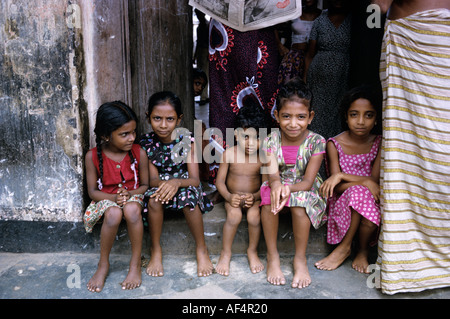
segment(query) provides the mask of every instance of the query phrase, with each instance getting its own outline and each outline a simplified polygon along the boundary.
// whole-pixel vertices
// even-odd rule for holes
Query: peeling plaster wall
[[[78,37],[75,29],[69,28],[66,21],[68,1],[52,0],[27,1],[23,0],[0,0],[0,137],[0,220],[81,221],[83,206],[83,150],[81,117],[86,116],[79,88],[83,72]]]
[[[156,0],[0,0],[0,135],[0,220],[64,222],[80,222],[88,200],[84,182],[84,155],[93,144],[93,130],[95,115],[98,108],[104,102],[119,99],[129,104],[140,117],[139,130],[142,134],[150,129],[145,119],[148,97],[156,91],[171,90],[177,93],[183,101],[185,124],[193,129],[192,54],[192,11],[185,0],[164,1]]]

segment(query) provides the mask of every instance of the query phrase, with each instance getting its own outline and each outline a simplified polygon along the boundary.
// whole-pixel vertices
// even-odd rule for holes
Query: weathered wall
[[[90,121],[90,131],[93,132],[96,110],[103,103],[116,99],[124,101],[135,110],[140,120],[138,127],[140,133],[148,132],[150,128],[146,120],[147,102],[152,93],[163,90],[173,90],[183,102],[185,120],[182,124],[193,131],[194,104],[191,67],[192,63],[192,9],[186,0],[80,0],[78,2],[81,8],[82,16],[83,42],[87,75],[84,95],[88,105]],[[94,146],[95,137],[91,133],[89,145]]]
[[[35,1],[17,0],[0,0],[0,129],[0,208],[0,219],[60,221],[79,220],[83,204],[82,177],[82,129],[79,116],[83,113],[83,107],[80,101],[78,85],[82,68],[76,46],[77,38],[73,29],[68,28],[66,21],[66,10],[69,2],[57,0],[39,0]]]
[[[93,130],[96,111],[103,102],[119,99],[126,102],[136,111],[140,119],[139,128],[141,133],[150,130],[145,118],[148,97],[158,90],[174,90],[185,104],[185,126],[193,128],[193,103],[191,67],[192,55],[192,11],[185,0],[73,0],[69,1],[53,0],[0,0],[0,133],[2,137],[0,141],[0,220],[57,221],[80,221],[88,199],[84,185],[84,155],[94,141]]]

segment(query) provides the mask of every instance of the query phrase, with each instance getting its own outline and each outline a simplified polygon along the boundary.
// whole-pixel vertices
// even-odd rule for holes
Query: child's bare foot
[[[217,273],[224,276],[228,276],[230,271],[231,252],[224,252],[222,249],[219,259],[218,263],[215,269]]]
[[[333,270],[339,267],[351,253],[351,249],[343,248],[338,246],[332,253],[323,259],[315,263],[315,265],[318,269],[323,270]]]
[[[122,289],[127,290],[135,289],[136,288],[140,287],[141,283],[142,283],[141,278],[141,270],[140,265],[136,265],[138,266],[130,266],[130,268],[127,276],[123,282],[121,283],[122,287]]]
[[[210,275],[213,273],[214,269],[213,265],[209,257],[209,254],[206,248],[197,248],[197,272],[199,277],[205,277]]]
[[[249,248],[247,251],[247,255],[251,272],[254,274],[258,273],[264,270],[264,266],[260,259],[259,258],[256,251],[252,249]]]
[[[360,250],[353,261],[352,266],[353,270],[354,269],[361,273],[370,273],[368,269],[369,264],[368,261],[368,250]]]
[[[161,277],[165,274],[164,273],[162,262],[162,250],[160,249],[153,249],[151,253],[151,257],[148,265],[146,269],[146,273],[150,276],[157,277]]]
[[[311,283],[311,279],[307,265],[307,261],[305,257],[295,257],[294,260],[294,277],[292,283],[292,287],[295,288],[300,288],[298,289],[304,288],[310,285]]]
[[[87,284],[87,289],[92,292],[96,292],[98,293],[102,291],[109,269],[109,263],[99,263],[96,273],[94,274]]]
[[[272,284],[275,285],[283,285],[286,283],[285,278],[281,270],[279,256],[273,257],[269,257],[268,255],[267,260],[267,281]]]

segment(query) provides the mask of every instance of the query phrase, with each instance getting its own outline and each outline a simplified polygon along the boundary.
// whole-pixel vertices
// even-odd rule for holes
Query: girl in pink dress
[[[327,240],[329,244],[339,244],[330,255],[314,264],[320,270],[333,270],[340,266],[350,254],[352,241],[357,231],[359,230],[359,250],[352,264],[353,269],[363,273],[368,273],[368,254],[370,243],[380,223],[380,208],[379,203],[380,189],[379,185],[381,152],[379,150],[381,143],[381,136],[373,133],[377,117],[377,110],[381,102],[379,96],[368,87],[358,87],[348,92],[342,103],[342,113],[348,130],[327,141],[327,167],[331,176],[322,185],[320,190],[324,197],[328,197],[328,221]]]

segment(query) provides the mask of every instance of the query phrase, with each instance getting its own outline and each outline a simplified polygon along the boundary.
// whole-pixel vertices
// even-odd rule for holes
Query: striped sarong
[[[383,140],[381,173],[382,203],[382,220],[377,263],[381,269],[381,288],[383,293],[413,292],[450,286],[450,10],[439,9],[416,13],[406,18],[386,22],[380,66],[380,74],[383,86]]]

